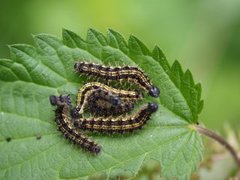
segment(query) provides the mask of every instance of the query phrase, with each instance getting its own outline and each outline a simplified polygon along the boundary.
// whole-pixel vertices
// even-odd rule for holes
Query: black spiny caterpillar
[[[149,95],[153,96],[154,97],[158,97],[160,93],[160,90],[151,83],[149,79],[143,72],[143,71],[136,67],[125,66],[123,67],[113,67],[105,66],[97,64],[85,62],[79,62],[75,63],[74,67],[77,72],[85,74],[89,76],[98,77],[107,80],[111,80],[120,81],[124,80],[133,82],[138,85],[145,90],[148,91]]]
[[[87,98],[87,111],[94,115],[95,116],[118,116],[129,112],[133,110],[134,106],[134,101],[130,101],[133,99],[127,99],[121,98],[115,94],[115,95],[110,92],[103,91],[102,89],[96,89],[98,90],[94,90]]]
[[[137,112],[132,115],[113,117],[103,117],[93,118],[95,117],[89,118],[82,118],[74,119],[74,126],[80,129],[84,130],[95,131],[105,133],[120,133],[131,132],[138,129],[141,129],[144,124],[148,121],[152,113],[153,113],[158,109],[158,105],[154,103],[149,103],[146,105],[141,109]]]
[[[57,107],[55,111],[55,120],[57,124],[59,130],[63,133],[65,138],[69,140],[73,143],[78,145],[82,148],[94,154],[98,154],[99,153],[101,149],[99,145],[96,144],[96,143],[80,132],[73,126],[73,122],[70,118],[69,114],[70,112],[71,104],[69,96],[58,96],[60,97],[55,96],[51,95],[53,96],[50,96],[50,102],[52,105]]]

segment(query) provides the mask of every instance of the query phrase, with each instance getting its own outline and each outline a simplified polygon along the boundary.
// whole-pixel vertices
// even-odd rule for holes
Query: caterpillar
[[[109,103],[108,104],[113,106],[104,107],[98,106],[95,102],[95,106],[100,109],[106,109],[106,111],[102,111],[102,113],[106,112],[105,115],[106,116],[110,114],[110,108],[114,109],[112,115],[116,114],[120,114],[129,111],[131,111],[131,108],[126,108],[129,105],[131,107],[131,103],[133,103],[139,99],[142,99],[142,94],[136,91],[130,91],[119,89],[113,88],[104,84],[97,82],[91,82],[86,84],[80,88],[78,93],[76,106],[72,111],[72,113],[71,113],[73,117],[79,117],[79,114],[82,114],[85,108],[87,107],[88,103],[88,99],[89,97],[93,97],[93,95],[97,95],[95,97],[99,98],[100,99],[105,99],[105,101]]]
[[[104,78],[102,79],[109,80],[113,80],[117,81],[120,80],[120,81],[124,80],[133,82],[138,85],[145,90],[148,91],[149,95],[153,96],[154,97],[158,97],[160,93],[160,90],[150,82],[149,78],[145,75],[143,71],[136,67],[125,66],[123,67],[111,67],[85,62],[79,62],[75,63],[74,68],[77,72],[82,73],[83,73],[90,76]]]
[[[68,96],[64,96],[60,95],[59,97],[52,95],[49,97],[51,105],[52,105],[57,107],[55,111],[55,120],[57,124],[59,130],[63,133],[64,137],[73,143],[78,145],[82,148],[94,154],[98,154],[100,152],[101,148],[101,147],[82,133],[77,130],[76,129],[73,125],[69,115],[71,104],[70,97]]]
[[[103,118],[104,117],[92,118],[82,118],[74,119],[74,126],[82,130],[95,131],[105,133],[119,133],[121,134],[127,132],[131,132],[138,129],[141,129],[144,124],[150,119],[151,114],[158,110],[158,105],[154,103],[149,103],[146,105],[141,109],[133,115],[123,116],[119,116],[115,118],[111,117]]]
[[[117,116],[132,111],[134,107],[134,101],[130,101],[132,100],[122,98],[122,99],[118,96],[111,94],[113,93],[103,91],[102,89],[97,89],[90,93],[87,98],[87,111],[94,115],[95,116]]]

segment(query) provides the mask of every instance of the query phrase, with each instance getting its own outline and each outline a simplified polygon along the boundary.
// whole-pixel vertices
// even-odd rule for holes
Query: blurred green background
[[[156,0],[123,0],[119,1],[111,0],[90,0],[86,1],[80,0],[61,0],[37,1],[27,0],[23,1],[13,0],[2,0],[0,3],[0,58],[6,58],[10,56],[6,45],[17,43],[28,43],[33,44],[31,34],[46,33],[52,34],[61,37],[61,30],[64,28],[71,30],[84,37],[89,27],[97,29],[105,34],[108,27],[122,33],[126,38],[131,34],[136,36],[144,42],[148,47],[153,48],[156,44],[160,46],[171,63],[177,58],[185,70],[188,68],[192,71],[195,80],[202,83],[203,89],[203,97],[205,101],[204,108],[200,116],[200,120],[207,126],[213,129],[221,131],[227,123],[236,128],[240,128],[240,16],[240,0],[170,0],[166,1]]]

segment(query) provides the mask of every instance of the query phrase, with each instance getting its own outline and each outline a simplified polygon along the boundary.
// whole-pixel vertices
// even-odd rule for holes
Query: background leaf
[[[144,162],[153,159],[160,161],[162,175],[166,177],[178,177],[178,179],[188,179],[197,166],[202,157],[203,146],[199,134],[190,125],[197,122],[197,117],[203,106],[201,98],[201,85],[195,84],[189,70],[183,72],[181,67],[177,60],[171,67],[168,63],[161,50],[156,46],[152,52],[139,40],[131,35],[127,43],[120,34],[110,29],[106,37],[96,30],[90,29],[85,40],[69,30],[63,30],[63,41],[49,35],[41,34],[34,37],[36,47],[20,44],[10,46],[11,59],[0,59],[0,79],[1,95],[0,100],[1,104],[0,125],[0,178],[11,179],[21,178],[26,179],[76,179],[99,175],[105,177],[113,177],[117,175],[132,176],[138,172]],[[70,94],[75,96],[78,89],[86,80],[80,78],[73,70],[73,65],[78,60],[82,60],[109,65],[136,65],[143,69],[157,87],[161,89],[160,99],[146,98],[159,104],[159,109],[152,117],[148,124],[141,130],[129,135],[118,135],[110,136],[93,134],[93,138],[103,147],[100,156],[93,156],[70,144],[56,128],[53,110],[49,102],[49,95]]]

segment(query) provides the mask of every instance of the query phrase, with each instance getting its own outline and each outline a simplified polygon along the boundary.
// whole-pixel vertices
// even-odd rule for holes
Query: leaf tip
[[[111,34],[115,36],[121,36],[122,38],[122,35],[116,31],[110,28],[107,29],[107,30],[109,34]]]
[[[130,34],[129,37],[129,41],[133,41],[134,40],[135,42],[136,38],[133,34]]]
[[[181,73],[182,71],[183,73],[182,68],[178,60],[175,60],[172,65],[172,69],[178,69]]]
[[[62,35],[71,33],[73,32],[65,28],[62,28],[62,34],[64,34]]]
[[[12,51],[18,49],[23,45],[21,44],[10,44],[12,45],[7,45],[10,51]]]
[[[147,56],[151,55],[150,51],[149,50],[144,43],[139,40],[138,38],[131,34],[129,37],[128,43],[129,45],[129,49],[132,50],[133,53],[138,54],[147,55]]]
[[[32,33],[30,34],[32,38],[34,38],[38,35]]]
[[[95,29],[91,28],[90,27],[87,31],[87,33],[89,33],[96,34],[100,32]]]
[[[109,28],[106,30],[111,33],[115,33],[115,31],[113,29]]]

